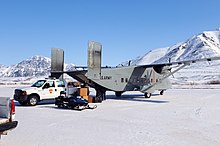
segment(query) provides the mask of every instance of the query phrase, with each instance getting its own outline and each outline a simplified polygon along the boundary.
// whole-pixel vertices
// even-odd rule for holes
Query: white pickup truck
[[[17,126],[18,122],[14,120],[15,114],[15,108],[14,101],[12,100],[8,97],[0,97],[0,137],[1,139],[1,135],[6,135],[8,131],[13,129]]]
[[[76,88],[68,88],[67,86],[67,82],[64,80],[54,79],[50,79],[50,78],[48,79],[44,79],[36,81],[32,86],[25,88],[19,89],[15,89],[14,95],[14,99],[20,103],[22,105],[28,105],[35,106],[39,101],[47,99],[54,99],[60,95],[61,91],[65,91],[68,95],[69,94],[73,93]]]

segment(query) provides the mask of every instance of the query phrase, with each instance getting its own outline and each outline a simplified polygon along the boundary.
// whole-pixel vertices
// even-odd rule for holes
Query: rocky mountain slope
[[[39,56],[34,56],[30,58],[20,62],[20,63],[10,66],[8,66],[0,65],[0,77],[33,77],[48,76],[50,75],[51,63],[51,59],[47,57]],[[65,64],[65,70],[71,70],[76,65],[72,64]]]
[[[220,29],[218,29],[214,31],[206,31],[194,36],[191,38],[185,41],[172,46],[171,47],[155,49],[147,53],[143,56],[136,59],[132,60],[132,64],[135,65],[151,64],[164,63],[179,61],[197,59],[220,56]],[[175,76],[171,78],[173,84],[219,84],[220,82],[220,61],[213,61],[211,62],[201,62],[188,66],[173,75]]]
[[[197,59],[205,58],[210,57],[220,56],[220,29],[218,29],[214,31],[206,31],[194,36],[191,38],[183,42],[174,45],[170,47],[155,49],[150,51],[144,55],[133,60],[132,59],[132,64],[135,65],[139,65],[155,63],[168,63],[169,61],[173,62],[175,61],[179,61]]]

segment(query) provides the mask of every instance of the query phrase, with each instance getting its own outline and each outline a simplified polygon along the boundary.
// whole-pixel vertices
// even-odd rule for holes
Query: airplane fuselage
[[[132,66],[128,66],[126,67],[106,68],[101,69],[101,73],[99,78],[97,79],[92,79],[92,81],[101,86],[109,90],[118,92],[133,91],[149,92],[150,93],[154,92],[156,90],[165,90],[171,87],[170,83],[168,79],[166,79],[162,81],[161,80],[163,77],[163,75],[158,73],[151,67],[149,68]],[[160,84],[159,84],[153,88],[150,88],[152,84],[158,83],[156,82],[160,82]],[[87,76],[87,74],[84,75]]]

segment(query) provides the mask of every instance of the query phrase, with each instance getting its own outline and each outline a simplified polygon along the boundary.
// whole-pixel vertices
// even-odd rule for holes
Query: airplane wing
[[[166,75],[163,77],[166,78],[172,75],[176,72],[180,70],[186,66],[187,66],[194,63],[205,61],[209,61],[220,60],[220,57],[213,57],[209,58],[205,58],[199,59],[189,60],[181,61],[166,63],[157,64],[141,65],[136,67],[142,67],[146,68],[149,67],[153,67],[156,72],[162,74]],[[176,68],[175,70],[171,71],[172,68]]]
[[[145,65],[141,65],[136,67],[147,67],[162,66],[167,66],[178,65],[185,64],[189,65],[193,63],[205,61],[209,61],[220,60],[220,55],[219,57],[215,57],[205,58],[199,59],[187,60],[174,62],[164,63],[156,63]]]
[[[191,60],[180,61],[167,63],[156,64],[142,65],[136,67],[142,67],[146,68],[149,67],[153,67],[156,72],[162,74],[163,76],[158,82],[154,83],[149,86],[146,86],[148,87],[142,89],[142,92],[145,92],[149,90],[155,86],[160,83],[165,79],[169,77],[186,66],[190,65],[194,63],[205,61],[209,61],[220,60],[220,57],[209,57],[211,58],[206,58]],[[175,70],[172,70],[173,69]]]

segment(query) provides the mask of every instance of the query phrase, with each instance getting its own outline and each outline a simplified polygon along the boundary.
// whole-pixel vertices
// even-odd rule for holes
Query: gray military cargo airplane
[[[80,82],[88,84],[91,87],[95,88],[96,92],[96,96],[95,98],[96,102],[101,102],[105,97],[105,91],[114,91],[117,97],[121,96],[123,92],[130,91],[140,91],[144,94],[146,98],[150,98],[152,93],[156,91],[156,90],[160,91],[160,94],[163,95],[163,92],[168,89],[172,87],[168,77],[186,66],[196,62],[202,61],[206,61],[219,60],[220,57],[207,58],[203,59],[191,60],[158,64],[139,65],[135,66],[134,65],[117,67],[101,67],[101,59],[102,45],[97,42],[90,41],[88,45],[88,67],[76,67],[76,69],[72,71],[63,71],[64,63],[64,51],[61,49],[52,48],[51,59],[52,57],[51,66],[51,76],[58,78],[64,73],[69,75]],[[78,71],[77,68],[84,68]]]

